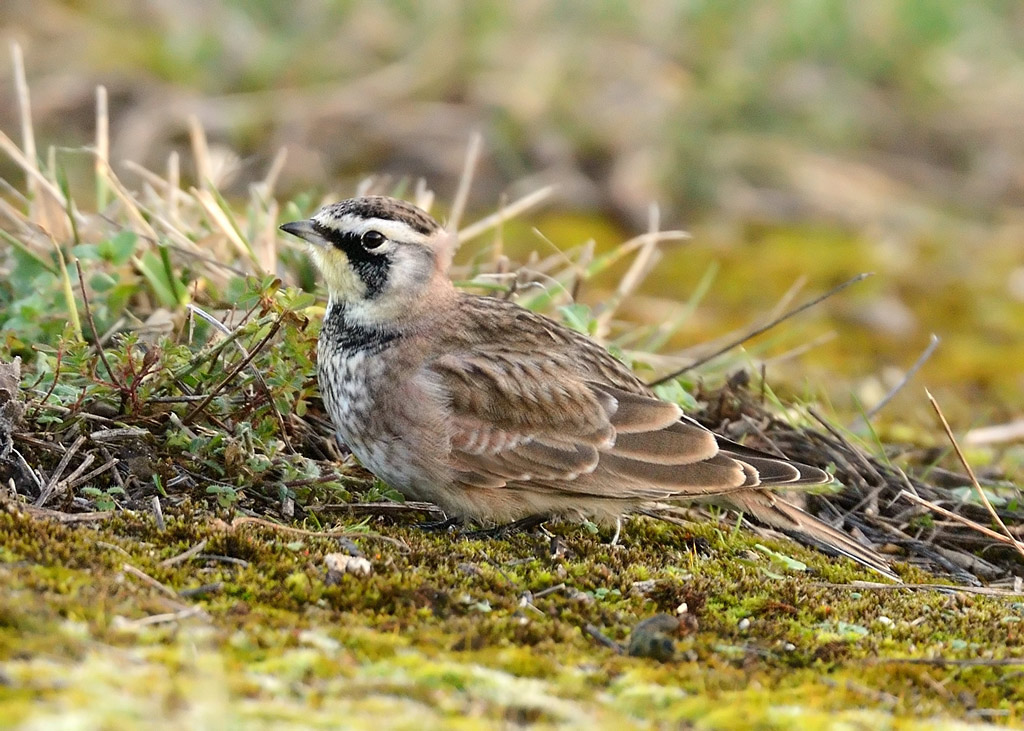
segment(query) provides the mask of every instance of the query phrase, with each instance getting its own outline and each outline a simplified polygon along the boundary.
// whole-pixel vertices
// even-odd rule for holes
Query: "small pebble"
[[[362,556],[363,554],[360,548],[352,539],[343,536],[338,538],[338,545],[342,550],[352,556]]]
[[[674,637],[680,633],[680,620],[676,617],[663,613],[643,620],[636,625],[631,633],[627,652],[630,656],[650,658],[664,662],[674,659],[676,652]]]
[[[738,623],[738,629],[744,632],[748,630],[750,626],[751,622],[750,622],[749,618],[742,618]]]
[[[595,600],[594,596],[578,589],[574,587],[567,587],[564,591],[565,596],[569,599],[586,605],[593,604]]]
[[[327,576],[326,581],[329,585],[338,583],[343,575],[347,574],[359,577],[367,577],[373,573],[372,565],[365,557],[353,556],[342,553],[331,553],[324,556],[324,562],[327,568]]]
[[[636,581],[632,583],[630,593],[642,597],[646,596],[652,592],[657,588],[658,582],[657,580],[645,580],[641,581]]]

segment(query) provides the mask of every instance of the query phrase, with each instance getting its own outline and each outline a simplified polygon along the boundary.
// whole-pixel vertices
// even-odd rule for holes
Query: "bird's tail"
[[[758,521],[829,552],[848,557],[893,581],[902,583],[900,577],[893,572],[888,561],[874,550],[858,542],[853,538],[767,490],[742,490],[728,495],[727,499],[731,506],[753,517]]]

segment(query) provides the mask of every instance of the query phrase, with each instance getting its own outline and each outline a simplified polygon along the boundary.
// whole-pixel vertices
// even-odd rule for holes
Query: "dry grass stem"
[[[105,170],[110,167],[110,154],[108,96],[106,87],[101,85],[96,87],[96,122],[95,145],[95,162],[94,160],[97,205],[97,210],[102,211],[107,207],[107,192]]]
[[[14,42],[11,46],[13,73],[24,155],[22,165],[28,175],[26,183],[26,187],[30,198],[36,200],[40,184],[45,184],[45,179],[38,167],[38,159],[32,117],[29,87],[27,81],[23,54],[20,44]]]
[[[71,490],[90,482],[108,470],[114,468],[121,461],[112,457],[102,465],[81,476],[76,476],[74,474],[65,480],[67,482],[66,489]],[[89,459],[88,462],[83,461],[83,466],[87,466],[95,459]],[[81,467],[76,473],[85,468]],[[95,457],[90,454],[89,457]]]
[[[866,590],[887,592],[905,590],[916,592],[931,591],[946,593],[960,593],[1009,598],[1016,598],[1024,595],[1021,591],[1014,591],[991,587],[981,587],[931,583],[907,583],[895,584],[857,580],[846,584],[840,584],[825,582],[815,582],[814,586],[852,591]]]
[[[62,208],[66,208],[67,202],[57,186],[48,179],[31,160],[35,160],[24,153],[4,132],[0,131],[0,148],[20,167],[26,172],[27,177],[31,182],[29,189],[32,200],[36,200],[40,190],[52,197]],[[38,225],[42,225],[42,222],[31,220]]]
[[[201,188],[190,191],[217,228],[232,245],[241,257],[251,263],[258,274],[265,273],[257,256],[248,243],[241,235],[236,223],[232,219],[229,213],[224,210],[209,190]]]
[[[197,116],[191,114],[188,119],[188,126],[194,162],[196,166],[196,172],[200,190],[208,191],[213,183],[213,165],[211,159],[205,130]]]
[[[76,259],[75,263],[80,289],[83,299],[83,307],[85,311],[87,321],[89,324],[100,359],[104,366],[111,381],[116,384],[119,388],[124,389],[108,360],[98,331],[96,327],[90,306],[85,280],[80,261]]]
[[[182,223],[179,214],[179,199],[182,195],[180,175],[180,158],[177,151],[173,151],[168,155],[167,169],[166,208],[168,220],[176,227],[181,227]]]
[[[80,434],[64,454],[54,470],[46,484],[34,504],[35,507],[44,507],[57,488],[60,479],[64,473],[71,460],[81,447],[86,441],[86,437]]]
[[[1019,551],[1024,544],[1010,536],[999,533],[983,525],[929,501],[903,490],[898,496],[927,508],[929,510],[942,515],[998,542],[1016,547]]]
[[[786,290],[773,307],[766,319],[771,320],[783,314],[790,306],[793,301],[806,285],[808,278],[804,275],[800,275],[794,281],[792,285]]]
[[[476,130],[470,136],[463,167],[459,180],[459,184],[453,201],[447,225],[448,230],[453,233],[457,233],[467,205],[472,183],[473,177],[479,161],[482,145],[482,135]]]
[[[818,335],[808,341],[776,355],[764,359],[761,363],[765,366],[776,365],[795,359],[837,338],[839,333],[834,330],[829,330]]]
[[[177,611],[152,615],[135,620],[126,620],[120,624],[123,629],[137,629],[158,624],[163,624],[179,621],[193,617],[207,617],[206,613],[199,607],[188,607]]]
[[[1018,541],[1014,538],[1012,533],[992,505],[987,495],[978,481],[973,469],[966,458],[948,423],[939,405],[931,393],[926,389],[927,398],[938,416],[941,424],[971,482],[980,500],[987,510],[996,524],[1002,529],[1009,542],[1024,559],[1024,542]]]
[[[910,381],[931,357],[942,340],[934,333],[930,337],[929,344],[914,363],[906,372],[897,384],[876,404],[863,415],[861,422],[866,424],[892,400]]]
[[[159,566],[162,568],[169,568],[177,564],[188,560],[196,556],[204,551],[208,543],[208,539],[203,539],[187,550],[177,555],[160,562]]]
[[[773,319],[764,325],[753,329],[734,341],[674,372],[665,375],[649,383],[648,386],[656,386],[671,380],[714,359],[747,341],[762,334],[788,319],[822,302],[850,286],[872,275],[872,273],[862,273],[835,287],[823,294]]]
[[[626,273],[619,281],[615,291],[603,309],[596,317],[597,323],[596,335],[600,340],[607,336],[611,320],[618,308],[627,296],[632,294],[657,262],[657,246],[661,239],[659,235],[660,223],[660,209],[652,204],[648,211],[648,232],[640,238],[640,245],[637,254]]]
[[[159,242],[159,238],[156,232],[143,215],[141,203],[122,183],[109,165],[103,165],[102,174],[113,192],[124,207],[125,211],[140,235],[155,244]]]
[[[1004,424],[975,428],[967,432],[963,442],[969,445],[976,446],[993,445],[1024,441],[1024,418]]]
[[[545,186],[512,202],[502,209],[459,230],[458,235],[459,244],[463,244],[540,204],[554,192],[554,186]]]
[[[233,531],[247,525],[253,525],[267,528],[277,532],[313,537],[356,538],[365,538],[387,542],[407,552],[411,550],[407,544],[400,540],[368,531],[364,532],[344,529],[334,529],[323,531],[312,531],[284,525],[267,520],[248,516],[240,516],[233,519],[230,524],[218,520],[218,525],[222,530]]]
[[[172,589],[130,564],[126,563],[121,568],[126,572],[140,579],[148,585],[160,591],[172,599],[177,599],[177,593]]]

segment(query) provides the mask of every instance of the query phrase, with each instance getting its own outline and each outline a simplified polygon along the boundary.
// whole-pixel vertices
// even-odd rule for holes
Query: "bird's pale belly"
[[[388,414],[381,413],[367,377],[374,368],[373,357],[361,351],[354,354],[322,352],[318,370],[320,388],[325,407],[332,421],[337,439],[351,451],[363,466],[381,480],[413,500],[431,500],[433,491],[416,465],[420,462],[403,437],[395,432]]]

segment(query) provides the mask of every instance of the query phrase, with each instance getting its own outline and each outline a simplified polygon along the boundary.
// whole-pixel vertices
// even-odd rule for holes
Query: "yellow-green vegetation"
[[[490,208],[514,181],[530,175],[560,182],[564,202],[540,229],[563,249],[601,234],[610,218],[641,231],[651,202],[661,203],[665,226],[691,228],[695,241],[664,259],[647,292],[659,300],[636,300],[626,311],[635,321],[670,319],[712,266],[720,273],[674,343],[691,347],[758,318],[803,276],[807,293],[870,269],[880,275],[812,317],[757,343],[758,354],[779,355],[836,332],[792,365],[773,361],[769,375],[809,375],[812,383],[843,381],[832,393],[842,412],[856,408],[846,394],[853,389],[868,407],[921,352],[934,331],[944,340],[923,374],[961,428],[1018,418],[1012,407],[1024,401],[1024,379],[1004,364],[1020,362],[1024,272],[1020,259],[1024,156],[1017,80],[1024,72],[1024,30],[1015,3],[1000,0],[904,2],[676,2],[520,3],[444,0],[429,3],[213,1],[141,6],[124,0],[39,0],[3,3],[0,20],[24,44],[27,79],[40,82],[33,104],[39,155],[94,140],[93,89],[106,85],[112,122],[111,156],[163,171],[170,152],[182,154],[192,113],[209,128],[215,164],[201,169],[183,162],[180,176],[189,183],[213,183],[235,199],[260,182],[284,143],[289,151],[274,175],[284,193],[330,187],[347,193],[370,170],[424,176],[442,192],[454,191],[460,154],[472,130],[485,131],[488,163],[476,176],[474,202]],[[899,421],[931,428],[931,414],[914,388],[898,397]],[[93,160],[89,155],[57,153],[70,185],[89,189]],[[0,128],[17,138],[19,106],[0,104]],[[599,215],[555,227],[567,207],[581,205]],[[20,184],[21,168],[0,155],[0,177]],[[585,301],[598,302],[601,293],[584,291]]]
[[[271,276],[247,277],[188,254],[194,240],[213,250],[239,237],[234,261],[258,263],[273,239],[259,238],[274,206],[261,202],[237,217],[226,203],[197,191],[183,197],[173,229],[153,199],[129,198],[100,216],[31,206],[12,234],[0,398],[7,484],[0,524],[0,714],[31,727],[77,717],[84,725],[229,725],[362,726],[473,727],[500,722],[619,727],[657,722],[777,728],[875,724],[906,729],[926,719],[1021,721],[1024,715],[1019,679],[1024,605],[1019,594],[987,595],[850,584],[873,579],[846,562],[740,529],[727,516],[686,529],[641,518],[627,524],[620,546],[579,526],[552,526],[553,533],[481,539],[415,527],[426,514],[380,502],[396,495],[337,458],[314,386],[313,350],[319,309],[316,298]],[[596,276],[650,240],[629,243],[584,267],[554,258],[545,290],[524,289],[522,301],[557,311],[571,325],[597,333],[602,316],[568,299],[573,279]],[[132,204],[146,210],[160,248],[121,224]],[[66,223],[67,243],[32,238],[30,216],[47,216],[50,226]],[[677,627],[637,642],[638,625],[657,614],[678,618]],[[742,386],[737,381],[712,398],[722,413],[743,408]],[[474,286],[493,285],[486,257],[467,264],[461,274]],[[370,572],[337,570],[338,555],[365,558]],[[674,381],[664,395],[694,406],[687,382]],[[137,320],[161,310],[171,324],[154,333]],[[298,283],[306,270],[296,251],[280,255]],[[909,583],[941,581],[905,565],[900,572]],[[344,504],[373,502],[360,518]],[[645,359],[610,342],[624,358]],[[800,432],[773,432],[780,441]],[[19,380],[13,358],[24,358]],[[648,648],[631,658],[625,648]]]
[[[0,17],[27,35],[28,76],[43,77],[32,111],[16,60],[13,101],[0,114],[0,596],[0,725],[30,728],[242,727],[475,728],[505,725],[735,728],[965,728],[976,723],[1024,724],[1024,600],[1020,557],[962,475],[915,384],[878,420],[860,418],[894,383],[926,344],[932,330],[946,339],[925,373],[958,427],[1020,418],[1022,281],[1016,123],[1020,66],[1015,10],[1006,3],[765,3],[590,3],[175,3],[138,9],[131,4],[44,0],[0,4]],[[685,527],[639,518],[626,523],[619,546],[590,524],[495,538],[423,530],[416,523],[439,516],[374,482],[335,446],[315,388],[314,345],[323,303],[302,250],[277,236],[276,224],[307,216],[322,199],[351,195],[367,170],[411,170],[451,184],[466,141],[485,119],[490,163],[477,166],[472,201],[503,212],[490,220],[464,215],[456,275],[462,286],[518,299],[596,337],[648,379],[682,366],[747,328],[865,270],[879,275],[667,385],[661,393],[732,436],[834,469],[846,491],[810,498],[811,509],[890,550],[906,586],[878,585],[862,570],[712,511]],[[1024,446],[983,444],[968,449],[989,501],[1021,539]],[[539,184],[505,194],[508,180],[543,170],[563,173],[570,202],[601,200],[597,213],[534,212]],[[668,201],[663,229],[692,214],[694,240],[667,231],[641,237],[651,200]],[[430,201],[424,185],[385,176],[365,188]],[[898,494],[905,487],[975,523],[968,528]],[[95,81],[108,84],[93,113]],[[66,73],[71,48],[82,77]],[[271,159],[285,140],[291,156]]]
[[[630,523],[619,547],[577,528],[556,528],[560,551],[531,536],[481,541],[391,524],[374,525],[381,535],[353,529],[340,545],[338,536],[299,536],[251,525],[227,529],[202,508],[184,503],[160,530],[151,517],[123,514],[79,527],[32,516],[10,505],[0,518],[3,536],[0,706],[9,722],[31,719],[38,725],[68,715],[100,725],[286,723],[330,728],[342,719],[356,727],[374,726],[386,712],[389,726],[464,727],[499,721],[628,727],[657,720],[721,727],[833,727],[837,720],[895,728],[915,727],[905,718],[984,718],[1018,724],[1024,716],[1020,667],[999,665],[1024,645],[1024,601],[964,594],[850,586],[848,581],[867,576],[810,551],[769,540],[772,549],[799,558],[809,569],[794,572],[757,549],[751,536],[703,525],[689,532],[645,519]],[[623,645],[637,621],[658,611],[673,613],[684,603],[694,620],[669,662],[627,657],[596,641],[587,628]],[[340,550],[361,552],[372,563],[373,575],[328,577],[323,556]],[[947,663],[913,664],[913,660],[940,657]],[[929,580],[920,572],[906,571],[906,579]],[[201,544],[201,552],[174,560]]]

